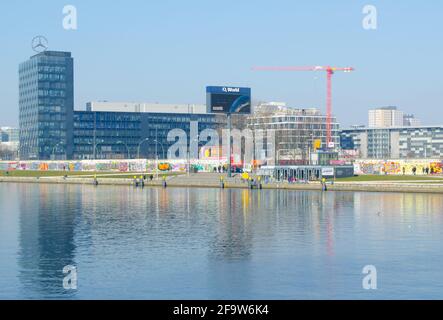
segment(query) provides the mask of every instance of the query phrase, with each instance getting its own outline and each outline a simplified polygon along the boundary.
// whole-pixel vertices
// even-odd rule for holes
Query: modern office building
[[[191,125],[198,123],[198,132],[207,129],[220,129],[226,125],[226,116],[207,114],[206,105],[109,102],[91,102],[87,104],[86,111],[74,111],[74,62],[70,52],[46,51],[33,56],[19,66],[19,90],[20,156],[22,160],[41,160],[135,158],[139,156],[151,158],[168,156],[167,152],[172,143],[167,141],[169,131],[173,129],[182,129],[190,137]],[[188,141],[188,145],[195,142]]]
[[[188,148],[191,143],[191,126],[193,122],[196,126],[196,134],[206,129],[220,130],[226,126],[226,117],[209,114],[190,113],[142,112],[135,110],[131,112],[113,111],[74,111],[74,159],[121,159],[147,158],[152,159],[156,158],[165,159],[169,157],[168,150],[175,142],[168,141],[168,135],[171,130],[178,129],[184,130],[188,137]],[[206,143],[198,143],[200,147]]]
[[[378,159],[415,159],[438,158],[443,158],[443,126],[424,126],[420,127],[375,128],[366,128],[342,130],[340,136],[340,145],[343,150],[356,151],[359,158]]]
[[[247,118],[247,127],[253,130],[262,130],[266,131],[271,130],[275,133],[275,159],[280,162],[284,160],[301,163],[306,163],[310,157],[310,153],[314,151],[314,141],[320,141],[319,149],[326,149],[327,139],[327,116],[322,114],[316,109],[296,109],[288,107],[282,103],[265,103],[254,108],[254,112],[251,116]],[[339,135],[339,125],[334,117],[332,123],[332,140],[338,149],[340,140]]]
[[[99,101],[94,102],[88,102],[86,106],[86,111],[105,112],[128,112],[151,113],[162,113],[185,114],[203,114],[207,113],[207,109],[206,105],[190,104],[170,104],[148,103],[126,102],[117,102]]]
[[[19,141],[19,129],[17,128],[7,127],[3,127],[1,128],[0,129],[0,142],[14,142],[18,143]]]
[[[51,159],[71,159],[73,154],[73,131],[74,93],[74,82],[73,59],[70,52],[46,51],[33,56],[19,66],[19,112],[20,134],[20,158],[24,160],[40,159],[44,160]]]

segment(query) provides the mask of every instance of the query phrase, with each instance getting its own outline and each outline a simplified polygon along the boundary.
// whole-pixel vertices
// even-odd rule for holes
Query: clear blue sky
[[[75,59],[75,109],[83,109],[86,102],[92,100],[139,101],[170,103],[205,103],[205,85],[252,86],[255,100],[286,101],[292,106],[325,108],[325,76],[320,73],[259,73],[251,71],[251,67],[257,65],[331,65],[356,67],[357,72],[350,74],[336,74],[334,85],[334,112],[343,126],[367,122],[367,110],[374,106],[396,105],[405,111],[415,113],[427,124],[442,124],[443,102],[443,3],[439,1],[383,0],[298,1],[290,0],[236,0],[215,1],[207,0],[117,1],[81,0],[63,1],[48,0],[34,1],[1,1],[0,8],[1,69],[0,76],[0,125],[18,125],[18,64],[33,54],[29,44],[35,35],[42,34],[49,39],[50,49],[71,51]],[[362,7],[368,3],[378,8],[378,31],[369,31],[362,29]],[[62,7],[68,3],[78,8],[78,31],[67,31],[62,28]]]

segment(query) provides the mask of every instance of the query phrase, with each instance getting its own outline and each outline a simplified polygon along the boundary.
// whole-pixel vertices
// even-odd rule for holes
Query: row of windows
[[[38,80],[41,81],[66,81],[66,75],[62,74],[45,74],[39,73],[38,76]]]
[[[38,91],[39,97],[43,97],[47,96],[54,97],[65,97],[66,95],[66,94],[65,90],[44,90],[42,89]]]

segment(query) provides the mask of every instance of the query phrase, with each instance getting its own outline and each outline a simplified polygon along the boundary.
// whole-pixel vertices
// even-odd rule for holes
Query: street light
[[[188,161],[187,170],[188,176],[190,176],[191,164],[190,151],[188,148],[187,155]],[[194,139],[190,140],[190,144],[189,147],[191,147],[192,143],[192,142],[197,141],[197,145],[198,144],[200,140],[200,135],[197,135]],[[198,146],[197,147],[197,149],[199,149]],[[199,155],[199,150],[198,153]]]
[[[98,151],[97,147],[100,145],[104,144],[104,142],[98,142],[100,143],[96,143],[94,147],[94,154],[95,152],[94,160],[96,160],[98,152],[96,151]],[[103,154],[102,150],[100,150],[100,156],[104,155]]]
[[[126,146],[128,155],[128,161],[130,158],[130,151],[128,145],[122,141],[119,141],[115,144],[122,144]]]
[[[58,145],[63,143],[65,142],[61,141],[59,142],[53,147],[52,154],[53,160],[57,160],[55,158],[55,152]]]
[[[153,140],[156,144],[160,144],[161,148],[162,148],[163,158],[165,158],[165,151],[162,143],[157,140]],[[156,150],[156,155],[158,158],[158,154]]]
[[[143,140],[139,143],[137,151],[137,158],[140,159],[140,150],[141,146],[144,142],[149,141],[149,138],[147,138]]]
[[[156,144],[156,170],[157,180],[158,178],[158,159],[157,144],[160,144],[161,147],[163,152],[163,159],[165,154],[164,152],[164,148],[162,144],[163,143],[161,143],[157,140],[153,140]]]

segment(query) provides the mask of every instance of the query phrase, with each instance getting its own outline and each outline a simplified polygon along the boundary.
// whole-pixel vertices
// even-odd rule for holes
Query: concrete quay
[[[437,193],[443,193],[443,182],[427,183],[394,181],[396,182],[342,182],[328,183],[327,187],[329,191],[345,191],[368,192]],[[184,188],[188,187],[195,188],[221,188],[221,176],[225,184],[225,188],[236,188],[249,189],[248,183],[242,181],[240,175],[229,178],[225,175],[210,173],[201,173],[188,175],[170,176],[165,179],[168,188]],[[62,177],[0,177],[0,183],[28,183],[51,184],[71,184],[94,185],[94,177],[75,177],[71,176],[66,178]],[[301,183],[273,182],[273,183],[263,184],[263,189],[300,190],[322,191],[322,187],[319,182]],[[134,186],[134,179],[107,177],[103,177],[97,176],[98,185],[111,185]],[[149,181],[145,181],[145,187],[163,187],[163,179]]]

